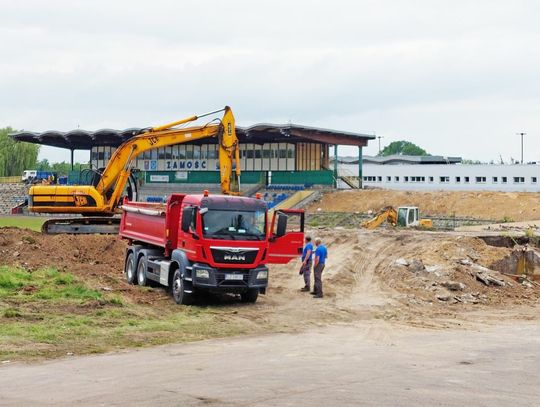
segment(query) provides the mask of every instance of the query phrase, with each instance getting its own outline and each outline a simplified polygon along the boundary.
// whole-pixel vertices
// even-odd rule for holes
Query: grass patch
[[[78,354],[99,353],[123,348],[182,342],[235,335],[247,332],[247,327],[241,324],[223,320],[215,308],[183,307],[175,305],[172,301],[153,305],[135,303],[122,293],[114,292],[102,292],[91,287],[91,281],[82,281],[79,277],[51,268],[46,268],[31,272],[26,270],[0,265],[0,360],[30,360],[64,356],[69,353]]]
[[[32,272],[16,268],[5,266],[0,266],[0,299],[5,298],[22,300],[26,302],[39,299],[42,300],[56,300],[69,299],[82,301],[89,300],[101,300],[102,294],[98,291],[89,289],[75,279],[73,275],[66,273],[62,273],[53,268],[48,268],[42,269]]]
[[[0,217],[0,227],[16,227],[22,229],[28,229],[36,231],[41,231],[42,225],[46,219],[41,217],[27,216],[9,216],[5,217]]]

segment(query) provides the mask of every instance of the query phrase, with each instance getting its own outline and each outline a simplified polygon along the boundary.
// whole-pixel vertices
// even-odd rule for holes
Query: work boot
[[[307,286],[306,286],[302,288],[301,287],[300,291],[305,292],[309,292],[310,290],[311,289]]]
[[[318,294],[314,291],[311,291],[310,294],[312,295],[316,295]]]
[[[323,295],[321,294],[316,294],[312,297],[315,298],[323,298]]]

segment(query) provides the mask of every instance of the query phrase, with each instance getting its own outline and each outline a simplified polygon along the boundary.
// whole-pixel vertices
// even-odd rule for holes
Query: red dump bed
[[[181,203],[185,195],[181,194],[173,194],[165,204],[125,201],[121,208],[123,212],[121,220],[119,233],[122,237],[136,241],[142,242],[169,249],[174,249],[177,242],[178,233],[181,209]]]

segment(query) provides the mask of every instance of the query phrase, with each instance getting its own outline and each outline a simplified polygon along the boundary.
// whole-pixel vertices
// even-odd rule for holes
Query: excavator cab
[[[418,207],[398,207],[397,224],[398,226],[407,227],[415,227],[426,228],[430,229],[433,228],[433,223],[431,219],[421,219],[420,216]]]
[[[414,227],[419,225],[419,211],[418,207],[399,207],[398,210],[397,225],[403,227]]]

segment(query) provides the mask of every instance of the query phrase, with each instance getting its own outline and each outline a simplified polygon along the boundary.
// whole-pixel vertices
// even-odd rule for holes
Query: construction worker
[[[315,241],[316,248],[315,252],[314,267],[314,291],[311,293],[315,296],[312,298],[323,298],[322,273],[325,267],[325,262],[327,258],[327,249],[322,243],[320,238],[316,238]]]
[[[301,260],[302,262],[299,274],[303,276],[305,285],[300,291],[306,292],[310,292],[310,282],[311,270],[313,254],[313,245],[310,240],[312,240],[310,236],[305,236],[305,245],[302,254]]]

